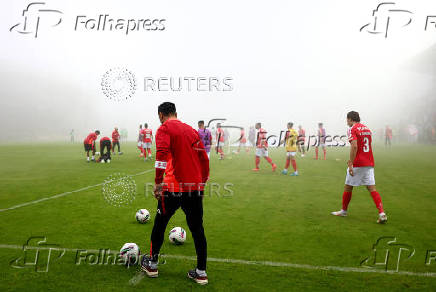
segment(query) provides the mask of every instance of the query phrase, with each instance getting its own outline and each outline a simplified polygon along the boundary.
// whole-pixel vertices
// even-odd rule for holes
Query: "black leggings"
[[[162,197],[158,202],[158,209],[155,218],[151,236],[151,245],[150,252],[154,261],[158,261],[158,255],[163,242],[166,228],[169,221],[178,208],[181,207],[185,214],[187,223],[193,238],[197,256],[197,268],[200,270],[206,270],[207,248],[207,244],[203,226],[203,206],[202,202],[203,196],[203,192],[194,191],[196,192],[188,192],[178,193],[164,192]]]
[[[119,153],[120,151],[120,145],[119,141],[113,141],[112,147],[112,151],[115,152],[115,147],[117,144],[118,150]]]

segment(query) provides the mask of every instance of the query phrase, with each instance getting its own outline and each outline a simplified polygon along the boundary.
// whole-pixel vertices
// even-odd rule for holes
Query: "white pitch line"
[[[335,266],[319,266],[303,264],[297,264],[284,262],[262,261],[255,261],[236,259],[229,259],[208,257],[207,262],[227,263],[245,265],[253,265],[262,266],[281,267],[292,268],[296,269],[334,271],[343,272],[370,273],[394,275],[402,275],[433,278],[436,278],[436,273],[428,272],[393,271],[389,270],[388,271],[366,268],[345,267]],[[48,250],[48,249],[72,252],[76,252],[80,250],[84,250],[88,252],[97,253],[101,252],[101,250],[91,249],[79,249],[47,247],[37,247],[27,246],[26,249],[33,249]],[[163,254],[159,257],[183,260],[195,261],[198,259],[194,256],[174,255]],[[0,244],[0,249],[23,249],[23,246],[18,245]],[[137,275],[137,278],[134,279],[131,284],[135,285],[136,282],[142,279],[142,275]],[[106,254],[111,253],[117,254],[117,252],[106,249]]]
[[[99,186],[103,185],[105,183],[100,183],[94,185],[88,186],[75,190],[62,193],[47,197],[46,197],[32,201],[27,202],[13,206],[8,208],[0,209],[0,212],[2,212],[15,209],[22,207],[39,203],[45,201],[62,197],[71,194],[79,192]],[[136,174],[131,175],[132,177],[147,173],[152,171],[154,169],[150,169]]]

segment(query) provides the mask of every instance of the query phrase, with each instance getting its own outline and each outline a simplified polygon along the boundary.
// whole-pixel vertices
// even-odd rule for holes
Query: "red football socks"
[[[350,201],[351,201],[352,193],[353,192],[345,192],[343,193],[342,204],[342,210],[347,211],[348,206]]]
[[[379,211],[379,213],[383,213],[384,211],[382,201],[380,195],[377,191],[373,191],[372,193],[371,191],[371,195],[376,206]]]

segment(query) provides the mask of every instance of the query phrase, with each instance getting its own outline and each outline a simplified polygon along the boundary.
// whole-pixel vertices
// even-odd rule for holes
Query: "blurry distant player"
[[[139,131],[137,143],[137,146],[140,151],[140,157],[143,157],[144,156],[144,152],[142,144],[143,144],[142,139],[142,124],[140,124],[139,127]]]
[[[188,125],[178,120],[175,105],[169,102],[164,102],[157,108],[161,124],[156,134],[156,144],[155,181],[154,194],[159,203],[151,235],[150,256],[144,256],[141,263],[141,269],[150,277],[158,277],[158,258],[165,234],[165,230],[170,219],[180,207],[185,213],[187,224],[191,232],[197,256],[197,267],[188,272],[187,276],[199,284],[203,285],[208,283],[208,278],[206,273],[207,251],[207,244],[203,226],[203,188],[209,177],[209,160],[197,131]]]
[[[249,150],[249,148],[247,146],[247,140],[244,127],[243,129],[242,127],[240,131],[239,145],[236,153],[239,153],[242,146],[243,147],[244,147],[246,152],[250,151]]]
[[[290,176],[298,176],[298,173],[297,166],[295,158],[297,150],[298,133],[297,132],[293,127],[293,123],[289,122],[287,125],[288,131],[287,129],[285,137],[286,159],[286,164],[284,169],[281,173],[285,175],[288,173],[288,169],[291,162],[294,170],[294,172],[290,174],[292,175]]]
[[[89,151],[93,150],[92,151],[92,156],[91,160],[94,161],[95,161],[95,142],[100,132],[101,131],[97,130],[93,133],[91,133],[85,138],[84,143],[84,148],[87,155],[87,162],[91,161],[90,160],[89,155]]]
[[[111,142],[110,138],[105,136],[100,139],[100,157],[98,162],[102,162],[103,163],[105,162],[110,163],[111,157]]]
[[[323,123],[319,123],[318,126],[318,143],[316,144],[315,151],[316,156],[315,159],[318,160],[319,152],[319,147],[323,148],[324,160],[326,160],[326,131],[324,127],[323,128]]]
[[[119,147],[118,148],[118,154],[122,154],[122,152],[120,150],[120,144],[119,139],[120,141],[120,135],[116,126],[114,130],[112,133],[112,151],[114,155],[115,153],[115,146]]]
[[[347,114],[347,125],[352,128],[349,131],[349,141],[351,145],[350,150],[350,155],[342,200],[342,209],[339,211],[330,213],[333,215],[340,216],[347,216],[347,210],[352,194],[353,187],[362,185],[367,187],[379,212],[379,217],[377,223],[387,223],[387,217],[383,209],[383,205],[380,195],[376,190],[374,172],[374,161],[372,149],[372,133],[368,127],[360,123],[360,118],[357,112],[352,111]]]
[[[72,129],[70,133],[70,142],[73,143],[74,143],[74,129]]]
[[[392,128],[391,128],[387,125],[386,124],[385,135],[385,144],[386,148],[387,146],[391,147],[392,135],[393,137],[392,132]]]
[[[301,157],[304,157],[305,155],[305,138],[306,140],[305,130],[301,127],[303,126],[299,125],[298,136],[298,140],[297,144],[298,150],[301,154]]]
[[[225,141],[225,134],[222,128],[220,123],[217,124],[216,137],[216,149],[220,156],[220,159],[224,159],[224,154],[223,149]]]
[[[255,127],[258,131],[257,133],[256,146],[255,167],[252,171],[259,171],[259,169],[260,157],[264,157],[271,165],[272,166],[272,170],[275,171],[277,167],[269,157],[268,153],[267,132],[262,128],[261,127],[261,123],[256,123]]]
[[[210,131],[204,127],[204,121],[202,120],[198,122],[198,133],[202,141],[205,148],[207,154],[210,159],[210,152],[212,141],[212,136]]]
[[[142,130],[143,138],[143,142],[144,156],[146,161],[149,157],[151,160],[152,155],[151,151],[153,135],[152,132],[152,130],[148,128],[148,124],[146,122],[144,125],[144,129]],[[147,157],[148,154],[148,158]]]

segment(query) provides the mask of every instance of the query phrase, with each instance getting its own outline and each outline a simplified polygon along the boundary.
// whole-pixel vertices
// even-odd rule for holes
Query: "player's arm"
[[[348,162],[348,166],[350,174],[351,175],[353,176],[353,163],[356,157],[358,148],[357,144],[357,140],[352,140],[350,143],[350,159]]]
[[[155,188],[154,193],[156,198],[160,197],[162,190],[162,186],[163,178],[167,164],[168,155],[170,152],[170,137],[165,128],[161,127],[158,131],[156,135],[156,151],[155,174]]]

